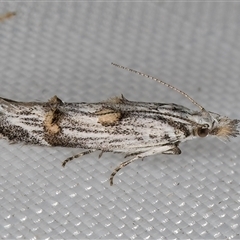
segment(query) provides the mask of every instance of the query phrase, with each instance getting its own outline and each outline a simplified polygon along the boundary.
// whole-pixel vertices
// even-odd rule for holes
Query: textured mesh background
[[[196,108],[179,94],[157,83],[111,66],[112,61],[144,72],[163,79],[186,92],[207,109],[234,118],[240,118],[240,81],[240,3],[217,3],[163,2],[155,3],[131,2],[119,3],[101,2],[63,3],[51,2],[33,3],[1,2],[0,7],[0,14],[16,10],[17,16],[0,23],[0,93],[2,97],[23,101],[39,100],[44,102],[55,94],[65,101],[100,101],[122,93],[127,99],[138,101],[173,102]],[[5,140],[0,140],[1,162],[0,195],[0,238],[29,238],[33,239],[50,238],[140,238],[144,239],[157,238],[240,238],[240,156],[239,149],[240,137],[226,144],[214,138],[205,138],[187,142],[181,145],[182,154],[178,156],[157,155],[140,160],[123,169],[115,178],[115,183],[111,188],[108,181],[112,170],[124,159],[122,154],[105,153],[100,160],[97,152],[71,162],[64,170],[61,166],[62,161],[80,150],[74,149],[27,146],[23,144],[11,145]]]

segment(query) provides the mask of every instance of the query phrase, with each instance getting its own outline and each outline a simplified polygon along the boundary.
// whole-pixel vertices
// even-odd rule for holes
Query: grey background
[[[160,78],[186,92],[207,109],[232,118],[240,118],[240,82],[240,3],[220,2],[162,2],[153,3],[141,2],[25,2],[0,2],[0,14],[16,10],[17,16],[0,23],[0,93],[2,97],[23,101],[45,101],[56,94],[64,101],[100,101],[123,93],[128,100],[158,102],[172,102],[196,109],[189,101],[179,94],[159,84],[110,65],[112,61]],[[175,238],[239,238],[240,212],[240,155],[239,151],[240,137],[226,143],[213,138],[205,138],[187,142],[181,145],[182,154],[178,156],[157,155],[136,162],[123,169],[115,178],[115,184],[110,188],[109,178],[112,171],[123,159],[124,155],[105,153],[100,160],[97,153],[75,160],[64,169],[60,166],[62,161],[73,154],[78,153],[80,149],[54,148],[18,145],[11,145],[5,140],[0,140],[0,172],[0,238],[29,238],[33,239],[50,238],[128,238],[132,239]]]

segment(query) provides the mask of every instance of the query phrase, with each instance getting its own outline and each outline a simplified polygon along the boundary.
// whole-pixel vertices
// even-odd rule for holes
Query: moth
[[[33,144],[43,146],[56,146],[76,148],[82,148],[86,150],[65,160],[62,165],[64,166],[70,161],[81,156],[100,150],[99,158],[105,152],[124,153],[128,159],[115,168],[110,177],[110,185],[113,185],[113,178],[119,170],[138,159],[161,153],[168,154],[177,155],[181,153],[179,146],[182,142],[196,138],[202,138],[210,135],[226,139],[239,135],[238,126],[240,121],[236,119],[233,120],[227,117],[208,111],[195,101],[187,94],[173,86],[146,74],[112,63],[115,66],[135,73],[156,81],[182,94],[200,109],[198,112],[177,104],[171,103],[160,103],[129,101],[123,95],[100,102],[92,103],[80,102],[82,103],[65,103],[56,96],[45,102],[19,102],[4,98],[0,98],[0,137],[8,140],[12,143],[18,143]]]
[[[16,15],[16,12],[8,12],[2,15],[0,15],[0,22],[6,21],[5,20],[10,18]]]

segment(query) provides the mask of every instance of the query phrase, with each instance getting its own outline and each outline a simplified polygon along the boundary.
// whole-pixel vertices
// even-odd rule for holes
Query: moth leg
[[[101,158],[104,152],[104,151],[103,149],[100,153],[98,158]]]
[[[143,157],[140,156],[138,155],[126,161],[122,162],[119,166],[115,168],[110,177],[110,184],[112,187],[113,183],[113,179],[115,175],[116,175],[118,171],[122,169],[124,167],[136,160]]]
[[[139,152],[129,153],[124,156],[124,158],[128,158],[127,157],[139,155],[143,153],[143,151]]]
[[[67,162],[74,160],[72,159],[78,158],[85,155],[89,154],[97,150],[94,149],[92,150],[88,150],[75,155],[70,157],[65,160],[64,161],[62,164],[63,167],[65,167],[66,163],[69,163]]]
[[[173,155],[177,155],[181,154],[181,150],[176,146],[174,146],[174,147],[164,152],[161,153],[164,154]]]

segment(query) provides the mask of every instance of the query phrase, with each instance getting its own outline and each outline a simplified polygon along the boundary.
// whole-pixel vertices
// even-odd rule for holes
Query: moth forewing
[[[47,102],[31,102],[27,103],[14,101],[9,99],[0,98],[0,131],[1,137],[15,143],[20,142],[44,146],[57,146],[77,148],[83,148],[87,150],[65,160],[62,165],[65,166],[67,162],[79,157],[93,152],[97,150],[101,151],[100,156],[105,152],[124,153],[128,159],[115,168],[110,178],[110,184],[113,185],[113,178],[118,171],[132,162],[138,159],[160,153],[176,155],[181,153],[179,146],[182,142],[198,137],[205,137],[209,135],[226,138],[239,136],[238,128],[239,120],[233,120],[215,113],[206,110],[188,95],[182,91],[160,80],[140,72],[114,64],[114,65],[154,80],[180,93],[186,97],[194,104],[200,108],[200,111],[194,111],[178,104],[160,103],[136,102],[130,101],[122,96],[109,99],[103,102],[91,103],[65,103],[55,96]]]

